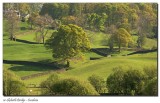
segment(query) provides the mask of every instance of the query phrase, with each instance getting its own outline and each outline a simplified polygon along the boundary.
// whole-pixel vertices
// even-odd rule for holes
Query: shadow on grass
[[[65,71],[65,68],[61,68],[56,65],[56,63],[44,63],[48,61],[49,60],[39,62],[23,61],[15,61],[7,60],[3,60],[3,63],[10,64],[12,64],[13,66],[9,68],[10,70],[15,71],[38,71],[38,73],[33,74],[21,77],[22,80],[26,80],[28,79],[37,77],[50,74],[52,72],[61,72]],[[19,66],[15,65],[14,67],[14,64],[17,64],[21,66]]]
[[[113,53],[117,54],[116,53],[118,54],[119,53],[117,48],[114,48],[112,52],[109,48],[92,48],[91,51],[99,55],[103,56],[107,56]]]
[[[153,52],[157,52],[158,50],[159,49],[154,49],[152,50],[142,50],[134,52],[127,54],[128,55],[141,54],[149,53]]]
[[[13,64],[21,65],[23,66],[14,66],[8,69],[15,71],[43,71],[52,70],[56,70],[61,69],[53,63],[46,63],[38,62],[24,61],[15,61],[7,60],[3,60],[3,63],[6,64],[11,64],[15,65]]]
[[[58,69],[53,67],[41,66],[35,66],[28,65],[24,65],[20,66],[14,66],[10,68],[9,69],[13,71],[39,71],[33,74],[29,74],[25,76],[23,76],[22,75],[21,80],[25,80],[38,77],[41,76],[50,74],[52,72],[61,72],[62,70],[62,72],[66,69],[61,68],[63,69]]]
[[[30,44],[43,44],[41,43],[33,42],[25,40],[17,39],[15,40],[18,42],[20,42]]]
[[[52,70],[56,70],[56,68],[43,66],[38,66],[24,65],[19,66],[15,65],[14,67],[14,65],[8,69],[11,69],[9,70],[16,71],[45,71]]]

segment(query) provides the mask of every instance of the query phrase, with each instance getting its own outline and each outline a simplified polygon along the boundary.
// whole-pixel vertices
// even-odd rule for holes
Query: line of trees
[[[154,37],[154,35],[157,35],[153,30],[154,27],[157,27],[157,4],[155,3],[150,4],[140,3],[112,3],[89,3],[91,4],[85,3],[44,3],[42,7],[40,14],[41,15],[49,14],[53,19],[58,19],[63,21],[63,18],[72,18],[76,18],[76,22],[77,20],[79,21],[74,23],[77,24],[82,27],[85,28],[91,29],[93,31],[99,31],[108,32],[106,29],[112,25],[114,25],[119,28],[123,28],[127,30],[130,33],[140,33],[140,34],[144,33],[148,36],[150,37]],[[66,20],[63,22],[68,22]],[[146,23],[147,25],[144,24]]]
[[[89,3],[91,4],[85,3],[43,3],[45,4],[37,3],[4,3],[3,5],[3,9],[4,11],[11,10],[15,10],[19,11],[20,14],[30,14],[30,15],[27,21],[30,25],[31,30],[35,26],[37,30],[35,40],[38,42],[45,42],[44,40],[46,35],[47,35],[49,29],[47,28],[51,28],[58,29],[60,25],[64,25],[73,24],[77,25],[85,29],[88,29],[92,31],[101,31],[106,33],[112,35],[110,35],[110,39],[108,44],[111,50],[113,49],[114,43],[114,39],[115,39],[113,35],[120,34],[114,31],[119,31],[118,29],[122,28],[126,30],[125,31],[131,35],[135,33],[138,37],[137,43],[139,48],[142,48],[145,42],[145,38],[147,37],[152,38],[157,38],[158,33],[157,30],[158,25],[157,24],[157,4],[155,3],[121,3]],[[7,25],[10,36],[10,39],[13,40],[16,34],[17,33],[15,33],[18,27],[18,23],[17,17],[15,13],[8,12],[6,18],[7,16],[8,26]],[[121,46],[121,42],[119,45],[118,43],[119,51],[120,51]],[[124,43],[127,47],[128,42]],[[124,40],[128,39],[126,35]],[[129,44],[131,44],[130,41]],[[48,15],[47,17],[45,16]]]
[[[61,21],[61,23],[66,25],[69,24],[74,24],[79,26],[85,29],[88,29],[92,31],[99,31],[104,32],[108,34],[112,34],[110,36],[111,40],[110,38],[108,45],[110,46],[110,51],[111,49],[112,51],[114,44],[117,44],[119,48],[119,52],[122,45],[123,46],[128,46],[128,44],[130,44],[129,46],[132,46],[132,41],[129,35],[130,35],[134,34],[138,36],[137,44],[138,44],[137,48],[142,48],[145,43],[146,37],[150,38],[154,38],[158,35],[156,31],[157,31],[157,4],[153,3],[152,4],[136,3],[112,3],[102,3],[104,4],[92,3],[89,4],[85,3],[86,4],[80,3],[69,3],[71,4],[66,3],[62,4],[58,3],[50,4],[52,3],[44,3],[41,10],[39,15],[45,15],[46,13],[50,15],[53,19],[57,19]],[[118,30],[122,30],[119,28],[123,28],[123,33],[127,35],[122,37],[122,35],[118,38],[120,38],[126,37],[121,41],[124,43],[120,43],[120,39],[118,43],[113,42],[115,41],[114,40],[119,37],[113,38],[115,34],[117,36],[122,33]]]
[[[18,10],[21,14],[26,13],[32,14],[32,13],[36,12],[42,15],[48,14],[50,16],[54,19],[57,19],[63,21],[61,22],[66,22],[67,19],[63,20],[64,18],[68,18],[68,20],[75,18],[77,22],[74,24],[77,24],[82,27],[85,28],[91,29],[93,31],[102,31],[107,32],[107,28],[113,25],[117,26],[119,28],[124,28],[130,33],[141,33],[139,34],[145,33],[148,37],[153,37],[158,34],[152,29],[157,27],[157,7],[158,7],[156,3],[118,3],[68,3],[43,3],[45,4],[37,3],[4,3],[3,10],[10,10],[8,9]]]

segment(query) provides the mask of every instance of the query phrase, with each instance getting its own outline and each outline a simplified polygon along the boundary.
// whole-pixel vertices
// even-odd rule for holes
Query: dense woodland
[[[55,21],[53,25],[56,29],[55,23],[56,24],[55,22],[59,23],[59,25],[64,24],[75,24],[82,27],[82,28],[87,29],[94,31],[100,31],[111,34],[113,34],[109,32],[113,31],[108,29],[113,27],[117,28],[122,28],[126,29],[129,33],[133,34],[138,35],[146,34],[146,36],[151,38],[155,37],[156,39],[157,35],[157,11],[158,5],[153,3],[154,4],[140,3],[128,3],[130,4],[124,3],[120,4],[112,3],[114,4],[108,3],[84,3],[86,4],[78,3],[80,4],[74,3],[68,3],[70,4],[64,3],[47,3],[43,4],[4,4],[3,9],[4,7],[4,10],[12,9],[17,10],[22,14],[29,14],[35,18],[39,15],[43,16],[47,14],[52,17],[53,20]]]
[[[50,64],[58,68],[65,68],[66,72],[74,76],[70,78],[65,78],[66,74],[58,74],[54,73],[50,75],[44,80],[39,83],[41,93],[37,95],[131,95],[151,95],[149,96],[157,95],[157,67],[155,66],[157,57],[156,52],[157,52],[157,48],[158,30],[158,5],[155,3],[4,3],[3,8],[4,44],[4,51],[8,51],[4,57],[5,61],[14,60],[27,61],[42,63],[36,60],[48,60],[48,54],[53,58],[49,61],[42,62],[47,65]],[[6,95],[28,95],[28,93],[24,91],[26,84],[18,77],[12,78],[9,76],[14,75],[11,70],[6,70],[5,68],[4,73],[3,87],[4,85],[3,94]],[[19,48],[27,47],[23,50],[34,50],[31,53],[35,54],[39,52],[44,53],[36,56],[40,58],[34,60],[31,55],[26,57],[32,57],[28,59],[12,57],[14,58],[9,59],[11,49],[7,49],[9,44],[18,48],[17,43],[14,42],[20,42],[22,46]],[[84,81],[80,79],[74,78],[76,69],[82,65],[86,66],[84,73],[85,78]],[[103,72],[108,75],[101,76],[102,71],[97,70],[99,68],[107,68],[107,62],[115,63],[117,59],[117,64],[110,65],[113,70]],[[94,68],[98,71],[98,76],[94,71],[90,73],[87,72],[92,70],[86,69],[91,65],[98,64]],[[118,64],[119,58],[126,58],[126,63],[123,68]],[[138,58],[144,63],[138,65],[133,61],[129,61]],[[91,59],[93,53],[97,53],[93,60],[98,58],[97,62],[92,62]],[[15,64],[13,65],[9,63],[3,67],[7,68],[13,68]],[[154,52],[153,54],[145,54],[140,58],[138,53],[147,53]],[[152,60],[149,67],[143,66],[150,60]],[[40,72],[49,71],[44,69],[49,67],[43,67],[44,70],[38,69]],[[145,47],[151,42],[149,41],[154,41],[153,45]],[[75,64],[76,59],[79,62],[85,64]],[[127,66],[133,65],[129,69],[125,70]],[[14,72],[18,74],[18,69],[16,68]],[[37,67],[30,67],[34,72],[34,68],[39,68]],[[84,60],[90,56],[90,60]],[[136,54],[134,58],[130,55]],[[45,49],[36,49],[40,47]],[[86,76],[85,71],[89,74]],[[26,24],[22,28],[22,24]],[[140,68],[140,70],[134,69],[136,68]],[[20,40],[25,36],[25,39]],[[78,71],[83,72],[83,69]],[[45,56],[41,58],[42,54]],[[29,36],[33,34],[35,36]],[[100,36],[101,40],[98,40]],[[25,45],[23,43],[29,43]],[[103,57],[103,60],[99,59]],[[135,65],[140,67],[134,67]]]

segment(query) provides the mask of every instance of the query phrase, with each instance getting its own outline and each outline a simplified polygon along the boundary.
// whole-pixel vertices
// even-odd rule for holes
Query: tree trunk
[[[121,44],[119,44],[119,52],[121,52]]]
[[[45,37],[41,38],[43,39],[43,45],[45,42]]]
[[[31,24],[31,30],[32,28],[32,22]]]
[[[13,41],[14,37],[12,33],[10,36],[10,40]]]
[[[119,34],[118,37],[118,41],[119,45],[118,43],[119,47],[119,54],[121,51],[121,42]]]
[[[111,44],[109,45],[110,51],[113,51],[113,45]]]
[[[67,62],[67,67],[70,67],[70,63],[68,59]]]

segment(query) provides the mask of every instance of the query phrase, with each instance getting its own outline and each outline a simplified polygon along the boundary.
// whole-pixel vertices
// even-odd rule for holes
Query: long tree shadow
[[[16,39],[17,42],[25,43],[30,44],[43,44],[41,43],[33,42],[25,40],[20,39]]]
[[[14,67],[14,65],[8,69],[11,69],[9,70],[16,71],[43,71],[56,70],[56,68],[43,66],[38,66],[24,65],[17,65],[19,66],[15,65]]]
[[[3,60],[3,63],[7,64],[11,64],[24,65],[22,66],[14,66],[8,69],[10,69],[14,71],[41,71],[46,70],[44,71],[49,70],[56,70],[61,69],[53,63],[46,63],[38,62],[24,61],[15,61],[7,60]]]
[[[61,72],[65,71],[65,68],[63,68],[57,67],[59,66],[55,64],[57,63],[49,62],[49,60],[39,61],[39,62],[23,61],[15,61],[7,60],[3,60],[3,63],[8,64],[12,64],[13,66],[7,69],[9,69],[13,71],[27,71],[25,72],[30,71],[28,72],[33,71],[37,71],[36,73],[32,74],[32,73],[25,76],[22,76],[21,79],[24,80],[37,77],[45,75],[47,75],[52,72]],[[16,65],[14,67],[14,64],[18,64]]]

